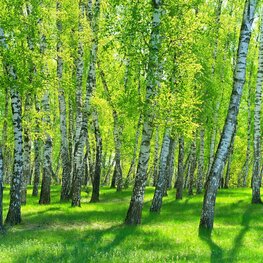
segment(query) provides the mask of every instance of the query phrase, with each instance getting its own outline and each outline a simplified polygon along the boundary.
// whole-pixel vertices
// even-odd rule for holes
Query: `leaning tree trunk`
[[[101,135],[100,130],[98,119],[98,115],[96,111],[94,111],[93,114],[93,120],[95,133],[96,145],[96,154],[95,171],[93,181],[92,183],[93,187],[91,201],[89,202],[97,202],[99,201],[100,181],[101,173],[102,153],[102,139]]]
[[[149,46],[149,57],[148,70],[146,80],[146,98],[145,105],[148,105],[144,117],[143,131],[138,164],[133,191],[128,211],[126,216],[125,223],[132,225],[136,225],[141,223],[141,217],[144,199],[144,193],[145,189],[148,165],[150,154],[150,142],[152,137],[153,127],[153,122],[154,114],[151,103],[156,95],[159,82],[159,53],[161,42],[160,27],[162,10],[161,5],[161,1],[152,0],[153,8],[153,12],[152,29]]]
[[[200,150],[198,164],[198,170],[197,185],[197,189],[196,193],[199,194],[201,194],[203,189],[204,173],[204,153],[205,145],[204,141],[205,133],[204,129],[201,129],[200,132]]]
[[[225,179],[222,183],[222,187],[226,189],[230,188],[229,187],[229,185],[231,170],[232,161],[234,149],[235,135],[236,137],[237,125],[236,127],[232,140],[230,148],[229,153],[227,160],[228,164],[227,165],[227,169],[225,177]],[[222,177],[223,179],[223,176]]]
[[[252,203],[262,203],[260,195],[260,190],[262,178],[261,169],[262,160],[261,155],[261,128],[261,109],[262,95],[263,73],[263,19],[262,18],[260,33],[260,40],[258,66],[257,78],[255,98],[254,122],[254,161],[253,165],[252,186]]]
[[[71,166],[69,154],[69,147],[67,127],[67,112],[66,105],[65,94],[62,82],[63,78],[63,60],[61,56],[62,48],[61,34],[62,32],[62,22],[60,18],[57,18],[58,41],[57,46],[57,66],[58,88],[59,94],[58,98],[59,102],[60,122],[61,144],[61,149],[62,171],[62,185],[61,192],[60,201],[68,201],[70,198],[70,191],[71,181],[70,183],[71,175]],[[57,13],[60,17],[61,7],[61,3],[57,0]]]
[[[150,212],[160,212],[162,204],[162,200],[165,188],[166,178],[166,169],[167,159],[169,154],[170,138],[170,129],[166,127],[163,140],[161,152],[159,168],[159,175],[155,189],[154,195],[150,209]]]
[[[179,146],[178,163],[178,170],[176,186],[176,199],[180,199],[179,200],[183,198],[183,194],[184,180],[184,139],[185,138],[181,137],[179,139]]]
[[[0,144],[0,232],[4,231],[3,230],[3,177],[4,173],[3,162],[2,147]]]
[[[90,101],[94,91],[96,87],[96,67],[98,44],[99,17],[100,11],[100,0],[96,0],[94,8],[94,15],[92,16],[91,27],[93,35],[92,44],[90,52],[90,63],[89,67],[87,83],[86,88],[86,94],[85,105],[82,118],[82,122],[80,131],[79,135],[76,139],[75,147],[74,152],[74,174],[73,178],[74,178],[72,185],[72,206],[81,206],[81,188],[83,165],[83,153],[86,140],[87,136],[88,124],[88,118],[90,114],[90,107],[91,109]]]
[[[206,229],[211,231],[213,227],[214,217],[214,210],[217,192],[219,185],[222,170],[228,154],[234,132],[235,132],[236,125],[242,93],[246,77],[246,63],[248,50],[251,34],[257,0],[247,0],[245,4],[239,42],[235,71],[233,79],[233,88],[230,100],[228,112],[221,138],[216,154],[209,176],[207,181],[201,216],[199,229]]]

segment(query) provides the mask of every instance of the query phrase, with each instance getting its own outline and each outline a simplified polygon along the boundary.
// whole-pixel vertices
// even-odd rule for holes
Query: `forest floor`
[[[101,202],[94,204],[89,203],[90,193],[82,192],[82,208],[71,208],[69,203],[59,204],[59,187],[52,187],[52,205],[38,205],[38,198],[31,197],[31,187],[28,192],[28,204],[22,208],[23,221],[21,225],[8,229],[6,234],[0,237],[0,262],[31,262],[36,263],[41,262],[119,262],[123,263],[132,262],[263,262],[263,205],[250,205],[251,195],[251,189],[220,190],[217,199],[215,227],[211,238],[199,238],[198,233],[198,226],[202,202],[202,196],[185,197],[182,201],[174,201],[174,190],[169,191],[169,196],[164,198],[164,202],[161,214],[149,214],[149,208],[154,189],[149,187],[146,192],[142,225],[137,227],[124,226],[123,221],[127,211],[132,190],[126,190],[117,194],[114,189],[102,188],[101,193]],[[8,202],[8,189],[6,189],[4,203],[6,216]]]

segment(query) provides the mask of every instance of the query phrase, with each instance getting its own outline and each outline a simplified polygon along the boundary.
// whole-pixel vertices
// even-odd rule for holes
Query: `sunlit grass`
[[[136,227],[123,226],[123,222],[130,200],[131,190],[125,190],[121,193],[116,193],[113,189],[103,188],[101,192],[101,203],[89,204],[90,195],[83,191],[82,208],[71,208],[69,203],[59,204],[59,187],[52,187],[52,205],[38,206],[38,198],[31,197],[31,189],[28,190],[28,204],[22,208],[23,221],[21,225],[8,229],[7,235],[0,237],[0,262],[135,262],[263,262],[263,206],[250,204],[251,194],[249,189],[220,190],[217,201],[215,227],[211,239],[198,237],[198,226],[202,202],[202,196],[186,197],[180,201],[174,201],[174,190],[169,192],[169,196],[165,197],[161,214],[149,214],[150,203],[153,193],[153,188],[147,188],[143,216],[143,225]],[[4,203],[6,215],[8,204],[8,189],[6,189]]]

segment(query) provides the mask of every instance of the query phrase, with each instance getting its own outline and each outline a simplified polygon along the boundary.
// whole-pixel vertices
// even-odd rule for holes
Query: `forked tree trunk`
[[[236,126],[237,117],[246,76],[246,63],[248,50],[251,34],[257,0],[246,0],[244,9],[243,18],[240,35],[236,66],[233,81],[233,88],[230,100],[228,112],[224,127],[214,161],[206,184],[206,188],[202,210],[199,229],[206,229],[210,231],[212,230],[214,221],[214,210],[217,192],[219,185],[222,170],[228,154]]]
[[[90,62],[87,81],[86,90],[86,96],[84,109],[82,119],[81,127],[79,135],[76,139],[75,147],[74,152],[74,173],[72,187],[72,206],[81,206],[81,187],[83,167],[83,155],[85,143],[86,143],[88,127],[88,118],[90,114],[91,108],[90,100],[96,87],[96,67],[98,44],[99,17],[100,11],[100,0],[95,0],[94,13],[92,16],[92,21],[90,21],[92,33],[93,35],[92,44],[90,52]]]
[[[135,179],[135,183],[128,211],[125,219],[125,223],[131,225],[136,225],[141,223],[141,217],[144,199],[144,194],[146,182],[147,174],[148,164],[150,153],[150,142],[152,137],[153,127],[153,123],[154,113],[151,104],[156,95],[159,82],[159,51],[161,44],[161,40],[160,29],[162,10],[161,5],[161,1],[157,0],[152,0],[153,8],[153,12],[152,29],[149,46],[149,59],[147,76],[146,81],[146,98],[145,105],[148,105],[148,110],[147,108],[144,116],[144,120],[142,138],[137,171]]]
[[[122,176],[121,159],[121,144],[122,128],[119,121],[119,117],[114,104],[112,100],[110,92],[107,84],[105,75],[100,65],[100,63],[98,63],[98,65],[100,69],[100,74],[105,92],[107,96],[107,99],[112,109],[113,121],[114,121],[113,128],[114,141],[115,151],[115,167],[116,177],[117,191],[121,191],[122,189],[123,184],[122,180],[123,180]]]
[[[61,144],[61,149],[62,171],[62,187],[61,192],[60,201],[67,201],[70,199],[71,173],[71,166],[69,154],[68,129],[67,131],[67,114],[66,101],[64,93],[64,88],[62,83],[63,77],[63,61],[61,53],[62,51],[62,43],[61,39],[62,27],[62,22],[60,17],[61,7],[61,2],[57,1],[57,26],[58,33],[57,48],[57,69],[58,87],[59,97],[58,95],[59,104],[60,122]]]

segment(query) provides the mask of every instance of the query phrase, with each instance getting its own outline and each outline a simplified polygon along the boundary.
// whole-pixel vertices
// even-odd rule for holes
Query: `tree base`
[[[133,225],[135,226],[141,224],[141,222],[142,208],[139,206],[133,203],[131,203],[128,211],[127,214],[124,224],[129,225]]]
[[[263,204],[262,200],[260,199],[262,198],[257,199],[259,198],[253,198],[252,200],[252,204]]]
[[[11,226],[13,226],[21,223],[22,222],[21,218],[21,214],[20,213],[12,212],[11,214],[10,210],[7,215],[7,217],[5,221],[5,224]]]

